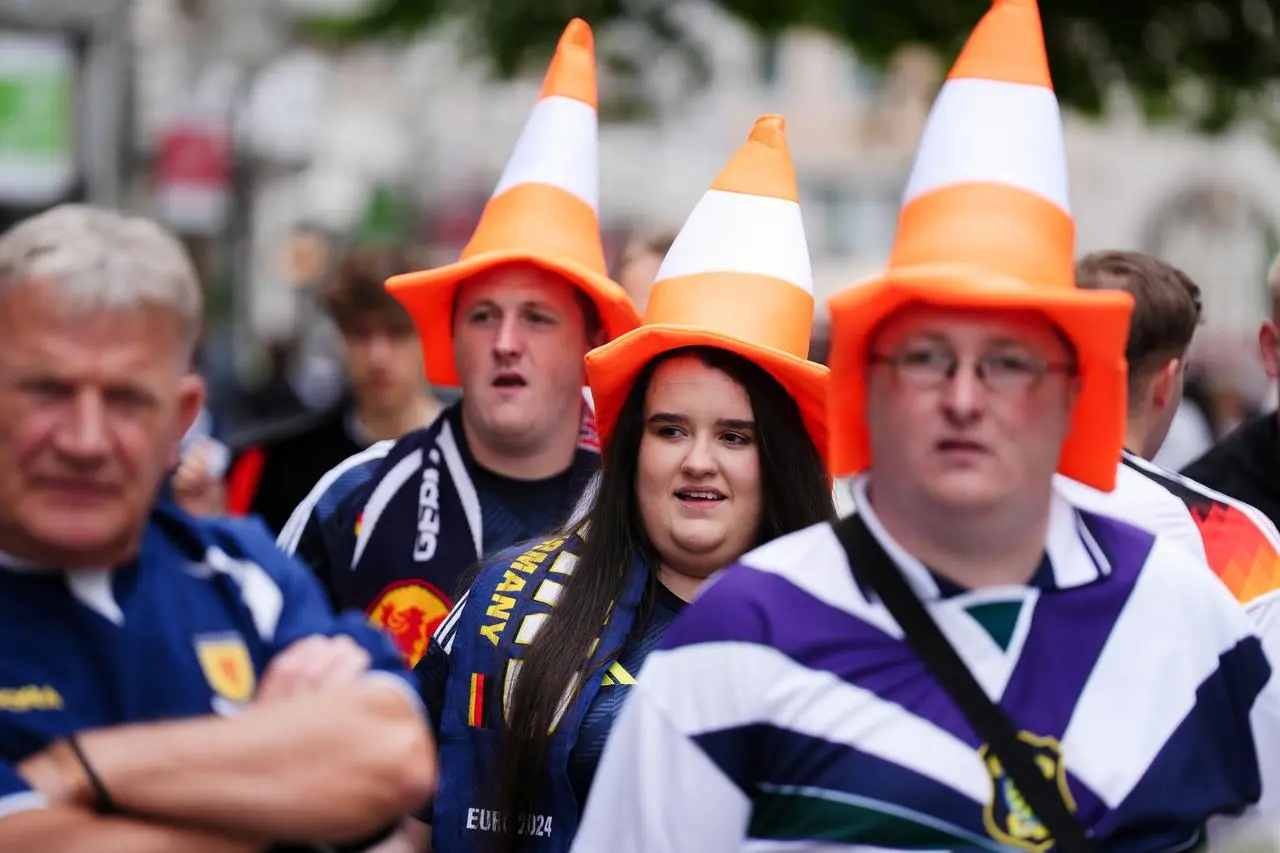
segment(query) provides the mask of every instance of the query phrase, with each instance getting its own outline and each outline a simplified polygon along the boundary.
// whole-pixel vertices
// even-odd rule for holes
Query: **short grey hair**
[[[63,204],[22,221],[0,236],[0,297],[25,284],[38,283],[50,286],[74,303],[76,310],[130,311],[153,308],[170,314],[180,323],[185,358],[190,359],[203,324],[203,296],[195,268],[183,245],[174,235],[155,222],[108,209],[81,204]]]

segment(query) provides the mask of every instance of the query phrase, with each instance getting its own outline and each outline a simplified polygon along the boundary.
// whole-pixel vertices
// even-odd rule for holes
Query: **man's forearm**
[[[430,796],[435,777],[434,754],[425,720],[403,692],[367,678],[346,687],[254,707],[234,718],[209,717],[183,721],[121,727],[83,733],[80,739],[86,755],[121,811],[167,822],[205,827],[214,831],[285,841],[343,842],[358,839],[402,817]]]
[[[85,810],[67,807],[59,807],[22,812],[0,819],[0,849],[9,853],[82,853],[91,849],[94,853],[257,853],[269,846],[264,843],[230,839],[202,831],[155,825],[132,819],[100,816]]]

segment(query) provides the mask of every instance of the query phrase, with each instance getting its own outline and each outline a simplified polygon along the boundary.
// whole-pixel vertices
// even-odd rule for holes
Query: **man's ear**
[[[1159,412],[1163,412],[1175,403],[1178,377],[1183,365],[1182,359],[1171,359],[1154,374],[1148,386],[1148,393],[1152,406]]]
[[[175,467],[180,463],[179,450],[180,441],[195,422],[206,400],[206,386],[202,376],[193,372],[188,372],[179,379],[177,392],[176,421],[176,435],[171,452],[171,467]]]

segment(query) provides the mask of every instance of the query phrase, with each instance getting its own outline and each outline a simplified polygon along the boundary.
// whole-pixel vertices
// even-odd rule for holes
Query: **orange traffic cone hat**
[[[586,354],[587,379],[595,402],[597,425],[602,445],[608,443],[622,406],[638,373],[656,356],[683,346],[707,346],[731,351],[763,367],[796,401],[812,440],[825,457],[827,445],[826,416],[827,367],[807,360],[814,309],[811,268],[798,199],[797,183],[781,116],[764,116],[758,119],[746,143],[733,157],[695,207],[664,258],[651,292],[642,326]]]
[[[1112,490],[1123,439],[1126,408],[1126,366],[1124,355],[1133,300],[1126,292],[1077,290],[1074,275],[1075,226],[1068,199],[1068,180],[1060,111],[1050,77],[1036,0],[997,0],[973,32],[941,89],[925,128],[908,183],[887,270],[830,298],[832,394],[830,400],[833,475],[846,476],[861,472],[872,463],[866,419],[868,346],[871,335],[886,318],[910,302],[961,308],[1021,309],[1039,312],[1055,323],[1074,346],[1081,384],[1070,433],[1059,460],[1060,473],[1103,490]]]
[[[399,299],[414,320],[422,341],[427,377],[433,384],[457,386],[459,381],[453,358],[452,317],[457,287],[465,279],[503,265],[528,262],[558,274],[585,293],[596,305],[606,336],[611,339],[639,325],[640,315],[624,290],[607,276],[598,215],[598,139],[597,89],[593,34],[586,22],[574,18],[563,32],[536,104],[472,236],[457,262],[440,268],[394,276],[386,286]]]

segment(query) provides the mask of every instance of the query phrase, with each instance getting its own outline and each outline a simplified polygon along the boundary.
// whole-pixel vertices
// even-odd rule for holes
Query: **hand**
[[[66,741],[59,740],[18,764],[16,770],[33,790],[43,795],[52,806],[74,806],[89,808],[93,803],[92,789],[87,775]]]
[[[329,687],[353,682],[368,671],[371,661],[370,655],[347,636],[329,637],[313,635],[294,642],[270,661],[260,683],[256,701],[267,702],[314,693]]]
[[[221,477],[217,475],[214,464],[217,453],[216,443],[210,438],[202,438],[184,455],[172,479],[174,500],[191,515],[204,516],[220,514],[225,510],[225,489]]]

